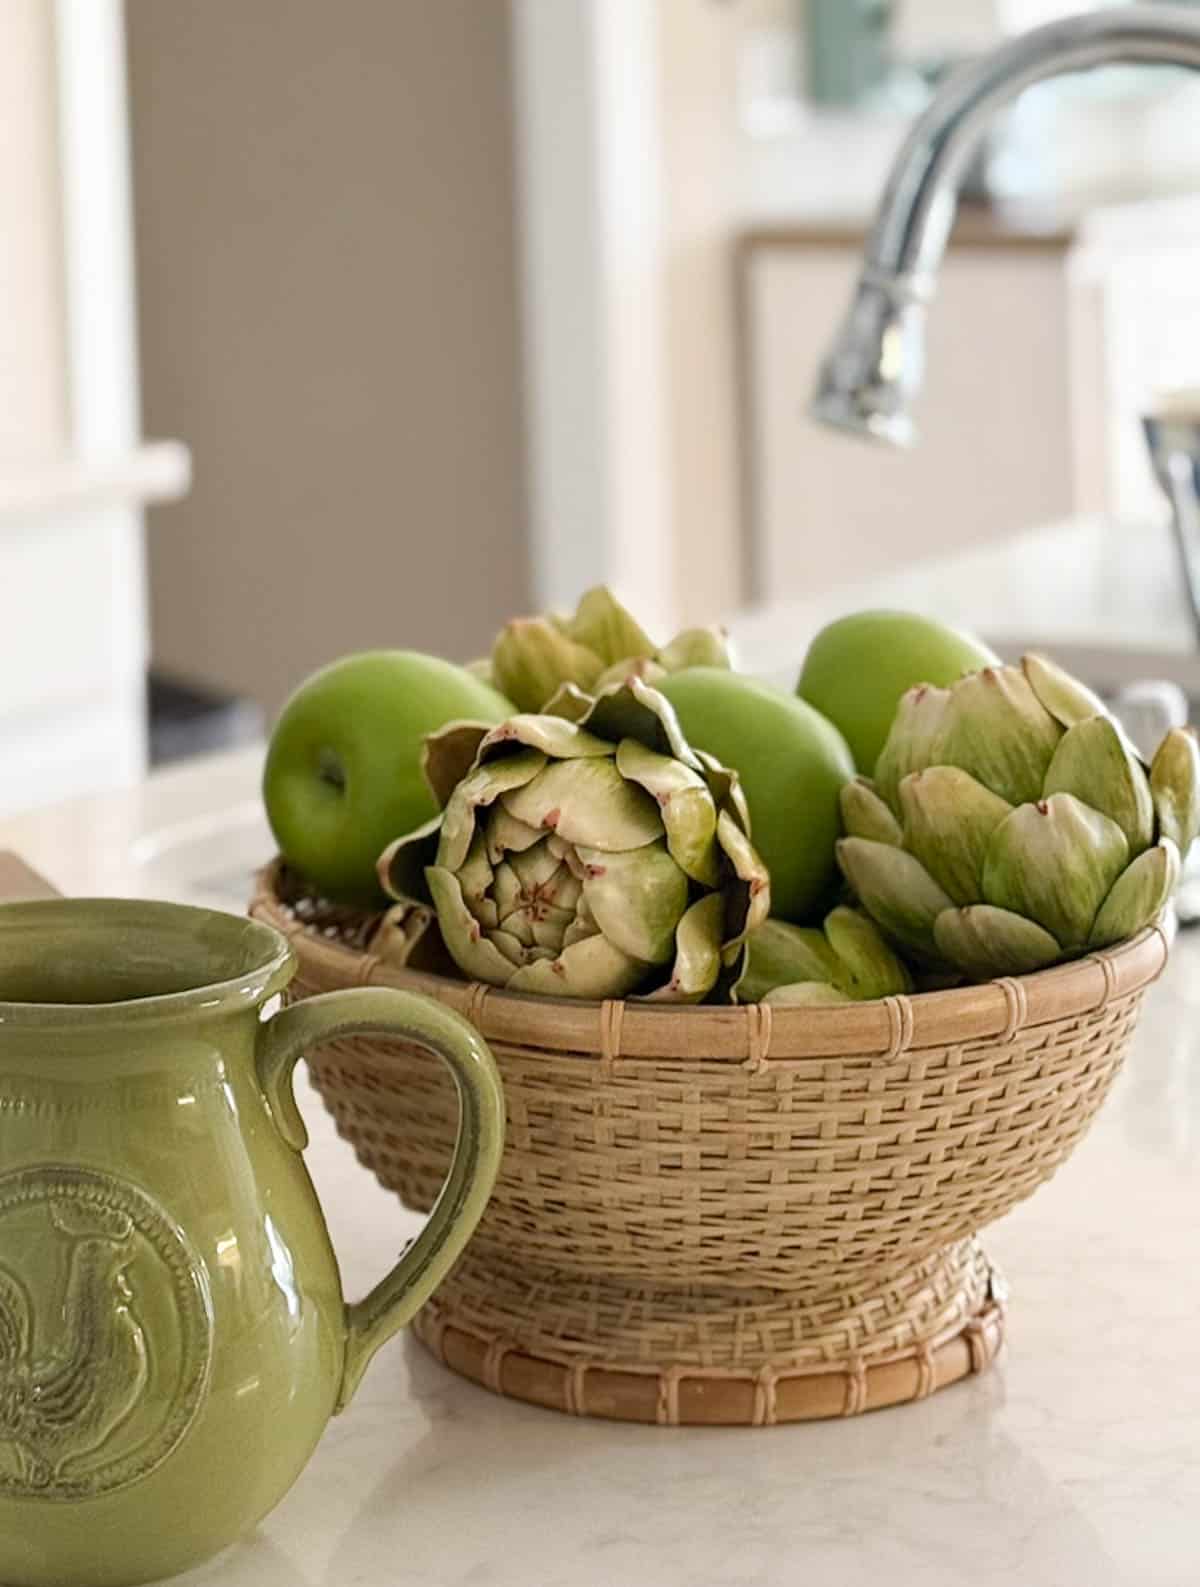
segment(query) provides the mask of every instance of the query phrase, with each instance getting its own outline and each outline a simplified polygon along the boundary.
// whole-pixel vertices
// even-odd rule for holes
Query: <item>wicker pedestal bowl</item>
[[[662,1423],[757,1424],[850,1414],[922,1397],[990,1364],[1001,1344],[1003,1289],[976,1236],[1053,1174],[1089,1125],[1123,1060],[1145,989],[1166,963],[1166,938],[1156,927],[1120,947],[1039,974],[962,989],[846,1006],[713,1008],[532,998],[398,968],[300,920],[279,896],[274,868],[261,876],[252,912],[288,933],[300,960],[294,996],[367,983],[403,986],[433,996],[468,1017],[491,1044],[507,1093],[508,1139],[493,1199],[463,1259],[415,1323],[419,1337],[446,1365],[494,1390],[571,1413]],[[428,1210],[443,1180],[458,1119],[453,1089],[437,1061],[398,1044],[360,1037],[309,1054],[314,1083],[361,1161],[410,1208]]]

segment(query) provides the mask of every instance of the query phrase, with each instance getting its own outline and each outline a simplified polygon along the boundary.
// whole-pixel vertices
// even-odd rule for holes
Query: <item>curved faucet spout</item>
[[[947,80],[913,127],[893,166],[868,240],[863,269],[852,304],[821,371],[811,411],[817,420],[854,433],[904,446],[916,435],[908,410],[923,378],[924,309],[931,298],[954,216],[957,187],[982,131],[998,110],[1028,86],[1048,78],[1106,63],[1158,63],[1200,67],[1200,16],[1183,6],[1139,4],[1081,15],[1029,31],[963,67]]]

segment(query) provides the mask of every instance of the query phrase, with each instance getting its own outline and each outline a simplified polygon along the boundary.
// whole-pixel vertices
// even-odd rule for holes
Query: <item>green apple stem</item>
[[[344,765],[335,751],[328,747],[323,747],[318,753],[318,775],[322,781],[342,794],[345,790],[347,782]]]

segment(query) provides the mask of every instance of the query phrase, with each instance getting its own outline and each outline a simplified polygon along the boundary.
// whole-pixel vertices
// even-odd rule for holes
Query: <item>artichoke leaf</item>
[[[465,903],[458,880],[452,872],[440,866],[430,866],[426,872],[427,885],[434,903],[445,944],[458,967],[469,979],[482,981],[495,985],[506,985],[513,972],[513,959],[502,952],[493,939],[495,932],[485,933]]]
[[[724,925],[724,905],[719,893],[710,893],[690,906],[681,918],[676,933],[674,962],[669,980],[647,995],[649,1000],[679,1002],[697,1002],[707,995],[717,983],[721,970],[721,948]]]
[[[502,939],[506,937],[513,939],[520,945],[521,954],[514,962],[519,965],[525,962],[525,950],[531,949],[538,945],[531,922],[519,905],[510,912],[499,911],[499,919],[496,925],[490,929],[489,934],[492,940],[505,951]]]
[[[566,843],[600,849],[610,853],[640,847],[664,835],[664,827],[656,801],[641,788],[624,780],[612,759],[552,760],[533,780],[503,796],[504,808],[523,823],[553,831]]]
[[[505,930],[515,930],[510,919],[522,909],[523,887],[512,866],[502,861],[495,869],[493,876],[492,892],[495,909]],[[463,886],[464,900],[471,906],[467,888]],[[457,873],[461,885],[465,867]],[[521,935],[521,931],[516,931],[517,936]]]
[[[380,922],[371,940],[371,952],[388,964],[437,972],[445,968],[445,951],[438,932],[430,930],[437,916],[425,905],[410,903],[398,903],[388,910]]]
[[[496,639],[491,657],[493,679],[496,687],[523,712],[539,712],[562,683],[570,681],[585,689],[593,684],[604,668],[604,660],[590,648],[544,617],[516,619],[505,625]]]
[[[577,852],[587,871],[581,888],[591,914],[602,934],[630,957],[655,965],[669,962],[675,949],[675,932],[688,905],[688,880],[660,840],[640,848],[613,854],[577,845]]]
[[[1098,911],[1090,936],[1089,945],[1096,948],[1109,946],[1133,936],[1158,919],[1175,889],[1181,869],[1179,850],[1171,838],[1163,838],[1158,844],[1142,853],[1121,873]]]
[[[1149,847],[1154,840],[1155,814],[1150,785],[1141,763],[1128,748],[1110,717],[1098,714],[1072,725],[1062,737],[1045,777],[1043,796],[1062,792],[1071,794],[1116,822],[1124,831],[1131,856],[1136,856]]]
[[[911,977],[874,922],[859,911],[840,905],[826,917],[823,929],[797,926],[769,919],[748,938],[746,965],[733,990],[733,1002],[788,1001],[771,996],[776,990],[823,983],[838,991],[840,1000],[866,1000],[912,991]]]
[[[1040,654],[1033,652],[1022,657],[1021,668],[1028,683],[1042,705],[1063,728],[1069,728],[1097,716],[1108,717],[1108,711],[1103,701],[1077,679]]]
[[[590,588],[581,598],[574,615],[565,626],[571,638],[599,658],[602,668],[625,661],[653,656],[655,649],[653,642],[628,611],[604,585]]]
[[[589,911],[581,890],[580,897],[575,908],[574,917],[565,930],[563,936],[563,947],[569,947],[597,933],[598,929]]]
[[[730,810],[734,818],[748,837],[752,832],[752,824],[744,788],[738,775],[734,772],[727,772],[720,768],[721,774],[725,780],[725,792],[718,795],[719,802]],[[709,777],[710,786],[715,786],[713,776]]]
[[[530,962],[533,951],[532,939],[526,940],[520,935],[499,926],[488,931],[487,939],[509,963],[512,969],[517,969]]]
[[[848,994],[829,984],[820,982],[787,984],[777,987],[765,994],[761,1001],[772,1006],[806,1006],[843,1005],[853,1000]]]
[[[436,864],[456,872],[465,860],[475,833],[477,813],[508,793],[535,779],[546,765],[546,757],[535,750],[524,750],[476,766],[454,789],[443,813]]]
[[[1067,793],[1057,793],[1044,801],[1019,806],[998,826],[988,847],[983,869],[983,901],[1031,919],[1051,934],[1065,950],[1077,950],[1087,943],[1100,906],[1129,860],[1129,846],[1119,824]]]
[[[868,1000],[906,993],[912,991],[912,979],[906,967],[890,947],[873,921],[862,912],[840,905],[830,912],[824,923],[824,935],[834,955],[838,967],[832,983],[856,1000]]]
[[[747,1003],[762,1001],[772,989],[794,983],[819,981],[834,984],[843,968],[823,932],[815,928],[799,927],[776,919],[767,919],[746,938],[746,964],[733,989],[733,1001]]]
[[[1050,966],[1062,957],[1061,945],[1049,932],[1024,916],[985,903],[944,911],[934,923],[934,936],[939,951],[944,959],[974,979],[985,980],[1000,976],[1020,975]]]
[[[908,774],[937,763],[936,747],[951,694],[950,690],[929,685],[920,685],[907,691],[901,698],[887,738],[874,769],[874,788],[893,810],[898,812],[898,785]]]
[[[594,685],[593,694],[598,695],[608,689],[626,685],[636,680],[652,686],[666,676],[666,670],[650,656],[627,657],[605,669]]]
[[[403,903],[429,903],[430,897],[425,877],[426,867],[434,862],[439,844],[443,816],[437,815],[407,835],[393,841],[382,853],[377,863],[377,874],[384,893]]]
[[[899,847],[903,841],[902,829],[891,809],[875,790],[874,784],[869,779],[858,777],[845,784],[839,793],[842,824],[846,835],[884,843]]]
[[[1182,859],[1186,857],[1200,827],[1200,749],[1194,728],[1175,728],[1165,735],[1152,761],[1149,775],[1151,792],[1157,815],[1161,834],[1175,842]]]
[[[904,825],[905,846],[956,904],[968,904],[980,900],[982,868],[989,841],[996,828],[1012,811],[1011,805],[956,766],[936,766],[908,776],[900,783],[899,796]]]
[[[545,840],[546,836],[544,829],[531,827],[520,821],[504,808],[501,802],[491,808],[486,817],[485,837],[489,859],[494,866],[506,854],[520,853]]]
[[[450,723],[424,738],[420,760],[422,774],[440,809],[444,809],[455,788],[472,769],[483,741],[491,729],[487,725],[464,721]]]
[[[703,777],[680,761],[647,748],[635,739],[623,739],[617,748],[616,765],[622,775],[642,788],[657,801],[671,855],[689,877],[705,886],[715,887],[719,884],[720,872],[716,843],[717,811],[713,797]]]
[[[575,724],[583,721],[590,713],[595,703],[594,697],[570,683],[564,683],[549,699],[540,714],[558,717]]]
[[[952,689],[935,746],[934,763],[959,767],[1014,807],[1040,798],[1044,779],[1064,730],[1040,701],[1020,668],[986,667],[961,679]]]
[[[509,854],[506,863],[524,893],[547,889],[565,868],[563,860],[544,841],[534,848]]]
[[[731,668],[733,663],[727,634],[722,627],[716,625],[683,630],[658,652],[656,659],[667,674],[693,667]]]
[[[748,836],[751,831],[751,819],[743,787],[737,773],[725,768],[712,754],[696,750],[695,755],[718,809],[725,808]]]
[[[636,739],[647,747],[672,756],[698,772],[703,768],[684,735],[673,706],[661,693],[637,677],[632,677],[621,684],[602,693],[594,700],[584,721],[589,730],[616,744],[626,738]]]
[[[535,913],[527,917],[530,923],[530,930],[535,946],[544,951],[547,957],[555,957],[566,945],[566,933],[575,918],[574,910],[544,905]]]
[[[717,835],[719,847],[725,854],[741,887],[742,896],[726,916],[726,928],[731,934],[726,938],[724,959],[726,964],[731,964],[740,952],[744,940],[768,918],[770,913],[770,882],[767,870],[745,831],[727,809],[718,813]]]
[[[488,732],[479,749],[479,760],[489,762],[505,753],[512,753],[512,745],[538,751],[548,758],[561,760],[611,757],[615,750],[613,744],[588,732],[583,728],[560,717],[543,714],[518,714]]]
[[[843,874],[869,914],[893,940],[928,958],[938,956],[932,930],[939,914],[953,907],[953,901],[914,856],[890,845],[856,837],[840,839],[836,851]]]
[[[493,887],[499,880],[499,872],[494,869],[483,834],[478,831],[472,840],[466,859],[457,872],[464,903],[484,928],[498,925],[498,892],[495,899],[491,896]]]
[[[541,995],[576,998],[619,998],[629,994],[646,978],[650,966],[623,953],[603,935],[592,934],[564,948],[555,959],[538,959],[526,964],[508,977],[505,983],[510,990]]]
[[[574,917],[583,895],[583,885],[566,866],[562,866],[544,887],[535,913],[539,913],[550,919],[560,920],[564,931]]]
[[[537,884],[542,903],[548,908],[573,912],[577,907],[583,892],[582,882],[567,863],[561,862],[544,881]],[[514,866],[520,875],[520,857],[515,857]]]

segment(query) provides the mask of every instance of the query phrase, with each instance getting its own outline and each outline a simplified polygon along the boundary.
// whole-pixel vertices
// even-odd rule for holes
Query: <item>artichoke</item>
[[[978,979],[1028,972],[1127,938],[1157,918],[1174,890],[1182,859],[1200,826],[1200,752],[1191,730],[1173,729],[1146,769],[1098,698],[1045,658],[1029,655],[1016,667],[986,667],[946,689],[921,686],[903,696],[871,782],[860,778],[843,789],[839,865],[858,899],[891,940],[923,964]]]
[[[746,965],[733,990],[733,1001],[742,1003],[799,1004],[838,1003],[879,998],[912,991],[911,975],[871,919],[856,909],[840,906],[828,913],[822,929],[798,926],[770,918],[748,938]]]
[[[512,990],[572,997],[620,997],[635,991],[666,1000],[695,1001],[727,987],[741,970],[744,939],[769,913],[769,877],[750,841],[746,806],[735,775],[687,746],[671,706],[636,677],[591,699],[571,690],[570,701],[580,720],[547,714],[518,714],[498,728],[454,725],[427,740],[426,775],[444,809],[440,817],[388,847],[378,865],[384,889],[412,910],[401,917],[417,926],[392,936],[405,955],[412,951],[423,901],[432,902],[446,947],[464,975]]]
[[[571,618],[556,614],[512,620],[500,631],[488,662],[472,664],[524,713],[550,709],[556,695],[564,685],[571,685],[593,696],[635,674],[651,684],[668,673],[694,666],[730,666],[728,647],[723,631],[715,627],[684,630],[666,646],[659,649],[609,590],[601,585],[585,593]]]

